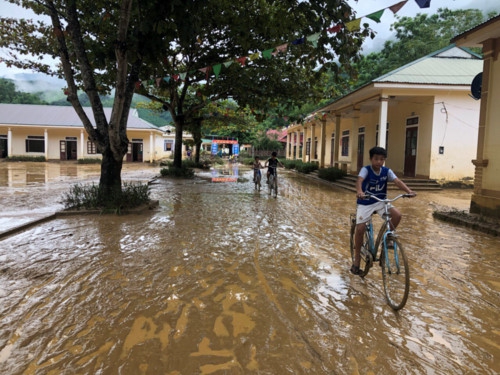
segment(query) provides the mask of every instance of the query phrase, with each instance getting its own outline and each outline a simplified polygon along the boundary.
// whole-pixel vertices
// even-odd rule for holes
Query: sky
[[[397,20],[394,14],[388,9],[385,10],[380,23],[376,22],[364,17],[365,16],[395,4],[402,0],[346,0],[356,13],[356,18],[363,18],[362,23],[368,22],[370,26],[377,34],[374,40],[367,39],[363,45],[363,53],[365,54],[381,50],[385,41],[394,37],[394,33],[390,31],[390,25]],[[437,9],[446,7],[454,10],[459,9],[479,9],[486,13],[490,11],[495,11],[500,14],[500,0],[431,0],[431,4],[430,8],[421,9],[414,0],[409,0],[406,4],[396,15],[403,16],[414,17],[419,13],[432,14],[437,13]],[[4,0],[0,0],[0,15],[21,18],[33,18],[27,14],[28,10],[11,4]],[[22,71],[16,68],[7,68],[4,64],[0,62],[0,77],[9,77]],[[0,59],[7,53],[4,51],[0,50]]]

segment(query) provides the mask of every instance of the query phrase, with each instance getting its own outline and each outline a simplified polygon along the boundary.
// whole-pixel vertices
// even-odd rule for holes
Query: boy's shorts
[[[369,221],[373,213],[378,213],[381,217],[384,212],[384,202],[376,202],[376,203],[368,205],[363,205],[359,204],[357,205],[356,220],[356,224],[360,224]],[[393,207],[390,203],[389,205],[389,209]]]

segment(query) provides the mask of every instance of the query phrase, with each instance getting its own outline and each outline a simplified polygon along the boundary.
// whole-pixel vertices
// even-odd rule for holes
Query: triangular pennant
[[[276,47],[276,51],[279,52],[286,52],[288,47],[288,43],[286,43]]]
[[[252,54],[249,57],[250,61],[252,61],[260,57],[260,53],[258,52],[256,52]]]
[[[297,39],[293,41],[292,40],[292,45],[296,45],[303,44],[305,42],[305,38],[299,38]]]
[[[430,6],[430,1],[432,0],[415,0],[417,4],[418,4],[420,8],[429,8]]]
[[[272,53],[274,49],[275,48],[270,48],[272,49],[269,49],[262,51],[262,56],[265,58],[270,59],[272,57]]]
[[[208,76],[210,71],[211,71],[211,67],[209,65],[208,67],[200,68],[199,71],[204,72],[207,80],[208,80]]]
[[[389,7],[389,8],[395,15],[408,1],[409,0],[404,0]]]
[[[346,23],[345,25],[348,30],[352,32],[353,31],[361,30],[360,29],[361,18],[351,21]]]
[[[162,79],[161,78],[157,78],[156,81],[156,86],[159,87]]]
[[[166,77],[165,77],[162,79],[168,83],[170,80],[170,76]]]
[[[334,33],[341,31],[342,27],[341,23],[336,25],[331,27],[326,30],[327,32]]]
[[[317,44],[320,34],[319,32],[308,36],[307,37],[307,41],[311,42],[315,48],[316,46],[317,48]]]
[[[241,64],[241,66],[245,66],[247,58],[246,56],[244,57],[240,57],[235,60]]]
[[[188,73],[184,72],[179,74],[180,78],[180,79],[184,81],[187,74]]]
[[[366,16],[368,18],[373,20],[378,23],[380,23],[380,21],[385,9],[383,9]]]
[[[179,74],[175,74],[171,77],[176,81],[178,81],[179,77]]]
[[[213,71],[215,75],[215,76],[217,79],[221,70],[222,66],[221,64],[217,64],[213,66]]]
[[[228,68],[231,64],[232,66],[233,61],[229,61],[224,63],[223,62],[224,67]]]

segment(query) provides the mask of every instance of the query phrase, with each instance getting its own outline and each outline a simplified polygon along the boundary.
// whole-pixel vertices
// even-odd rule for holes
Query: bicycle
[[[410,278],[408,261],[401,242],[393,229],[391,229],[390,222],[391,217],[389,211],[390,203],[402,198],[414,197],[410,194],[402,194],[390,199],[381,199],[371,194],[366,197],[372,197],[381,202],[384,202],[384,212],[382,216],[383,222],[378,233],[376,240],[374,240],[374,231],[372,219],[365,223],[366,226],[360,253],[361,260],[360,269],[363,272],[359,275],[363,278],[367,275],[374,262],[378,261],[382,269],[382,276],[385,295],[387,302],[394,310],[398,310],[404,307],[408,299],[410,284]],[[354,263],[354,240],[356,225],[356,215],[351,213],[350,218],[351,227],[350,230],[350,244],[351,258]],[[381,255],[377,258],[378,253]]]
[[[271,169],[274,169],[274,173],[271,173],[269,176],[268,187],[269,191],[269,195],[273,195],[272,193],[274,189],[274,197],[276,198],[278,194],[277,172],[277,167],[273,167],[269,166],[267,167]]]
[[[255,190],[261,190],[261,179],[262,175],[260,169],[254,169],[254,181],[253,179],[255,186]]]

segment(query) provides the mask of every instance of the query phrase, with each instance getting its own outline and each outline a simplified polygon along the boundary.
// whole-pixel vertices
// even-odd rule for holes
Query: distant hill
[[[66,95],[64,95],[63,88],[67,86],[64,80],[39,73],[19,72],[21,73],[6,73],[0,74],[0,78],[8,79],[14,83],[17,91],[35,94],[43,100],[51,105],[67,106],[71,105],[66,99]],[[140,108],[138,112],[140,118],[158,127],[164,126],[171,123],[172,119],[170,113],[166,112],[159,114],[155,112]],[[135,108],[137,103],[142,102],[149,102],[149,99],[139,95],[134,95],[131,107]],[[101,97],[104,107],[112,107],[113,101],[113,96]],[[88,100],[84,94],[81,99],[82,106],[91,106]]]

